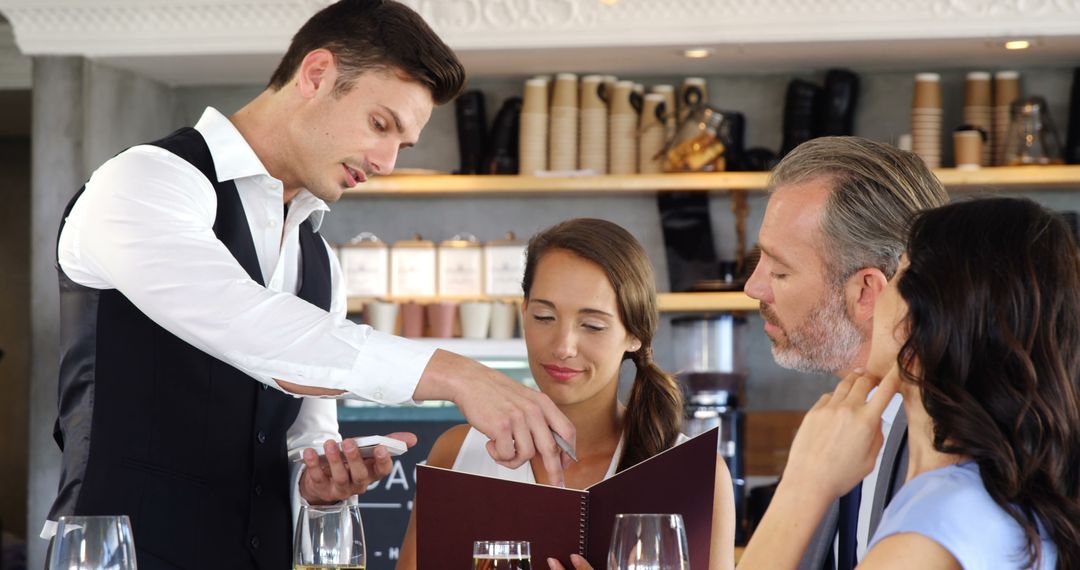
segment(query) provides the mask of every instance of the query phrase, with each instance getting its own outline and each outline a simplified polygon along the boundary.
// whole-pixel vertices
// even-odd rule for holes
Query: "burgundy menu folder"
[[[503,480],[422,465],[418,466],[416,505],[418,559],[419,570],[472,568],[472,543],[477,540],[526,540],[530,542],[533,567],[546,567],[546,557],[556,558],[569,568],[569,556],[573,553],[581,554],[596,568],[604,568],[616,513],[676,513],[682,515],[687,533],[691,568],[708,568],[718,431],[713,429],[583,490],[577,490]]]

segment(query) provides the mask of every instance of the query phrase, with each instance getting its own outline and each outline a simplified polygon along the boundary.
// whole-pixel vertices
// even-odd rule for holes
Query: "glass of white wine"
[[[47,562],[49,570],[137,570],[135,550],[130,521],[126,515],[117,516],[60,516]]]
[[[317,507],[313,506],[302,506],[298,518],[294,543],[294,570],[315,570],[338,569],[363,570],[366,568],[366,554],[365,541],[359,506],[355,505]]]
[[[675,514],[620,514],[616,516],[608,558],[607,570],[689,570],[688,546],[685,528],[681,515]]]

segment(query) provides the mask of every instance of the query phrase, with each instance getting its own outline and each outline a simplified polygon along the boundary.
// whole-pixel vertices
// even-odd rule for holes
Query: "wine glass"
[[[525,541],[474,541],[473,570],[531,570],[530,542]]]
[[[608,570],[689,570],[689,559],[686,533],[681,514],[620,514],[616,516],[608,558]]]
[[[137,570],[136,557],[130,521],[126,515],[118,516],[61,516],[51,545],[48,566],[49,570]]]
[[[366,554],[364,534],[358,505],[337,506],[302,506],[298,518],[294,543],[294,564],[296,570],[314,570],[331,568],[363,570],[366,566]]]

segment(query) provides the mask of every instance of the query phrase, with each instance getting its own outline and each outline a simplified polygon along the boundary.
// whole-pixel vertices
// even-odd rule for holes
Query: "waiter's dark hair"
[[[403,4],[392,0],[340,0],[315,14],[300,28],[271,78],[268,87],[276,91],[282,88],[294,77],[307,53],[319,49],[327,49],[334,55],[339,73],[334,92],[339,95],[347,93],[358,76],[367,71],[396,71],[426,86],[430,91],[435,104],[446,103],[458,95],[466,82],[464,68],[451,49],[443,42],[417,13]]]
[[[910,264],[898,281],[898,291],[907,304],[909,336],[898,357],[902,377],[919,385],[923,404],[933,423],[933,446],[940,452],[974,458],[984,485],[993,500],[1020,525],[1026,536],[1026,567],[1037,567],[1041,554],[1040,523],[1058,548],[1057,568],[1080,568],[1080,251],[1062,218],[1027,199],[996,198],[958,203],[922,212],[912,226],[907,252]]]
[[[539,262],[548,253],[555,250],[567,251],[600,267],[605,273],[615,293],[620,319],[628,332],[642,343],[638,351],[623,353],[623,360],[630,359],[636,364],[636,373],[624,416],[623,429],[625,440],[624,450],[617,469],[621,471],[674,446],[680,433],[683,408],[682,392],[675,380],[653,361],[651,344],[657,330],[658,314],[655,281],[651,264],[643,247],[633,235],[619,225],[600,219],[579,218],[562,222],[535,235],[528,244],[523,284],[524,298],[528,300]]]

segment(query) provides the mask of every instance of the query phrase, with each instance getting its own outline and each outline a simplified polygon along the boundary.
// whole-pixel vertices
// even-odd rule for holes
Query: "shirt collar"
[[[218,182],[256,176],[272,177],[255,152],[230,120],[214,107],[207,107],[194,128],[200,132],[207,144],[214,162]],[[291,209],[299,214],[309,217],[315,230],[318,230],[329,207],[325,202],[317,198],[303,188],[292,201]]]

